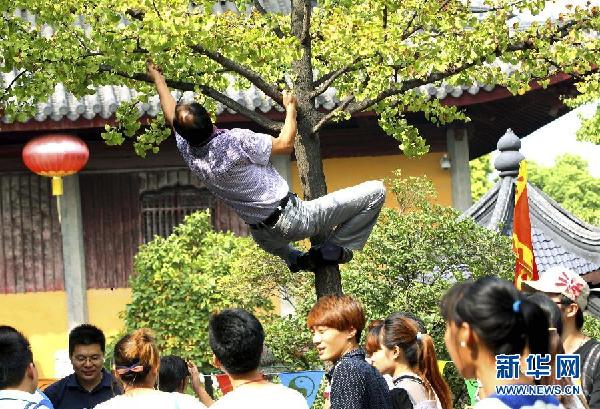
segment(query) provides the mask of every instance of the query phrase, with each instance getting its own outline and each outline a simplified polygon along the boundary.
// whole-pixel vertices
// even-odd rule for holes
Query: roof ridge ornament
[[[503,136],[499,140],[497,144],[497,148],[500,152],[494,162],[494,166],[500,173],[500,177],[513,177],[518,175],[519,167],[520,162],[525,159],[524,155],[520,152],[521,141],[513,131],[509,128]]]

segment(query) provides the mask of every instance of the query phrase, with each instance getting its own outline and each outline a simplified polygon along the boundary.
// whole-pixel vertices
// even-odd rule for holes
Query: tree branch
[[[259,0],[253,0],[253,5],[256,10],[261,14],[263,15],[263,16],[268,14],[267,10],[263,7]],[[276,24],[274,28],[273,26],[273,31],[277,37],[281,39],[285,37],[284,33],[283,32],[278,24]]]
[[[351,63],[344,67],[327,73],[317,80],[314,84],[315,89],[311,94],[312,98],[316,97],[326,91],[331,86],[334,81],[342,75],[355,70],[359,68],[354,65],[367,58],[367,56],[363,56],[357,58]],[[409,31],[409,29],[413,23],[417,15],[417,11],[414,11],[401,37],[401,41],[404,41],[421,28],[418,25]],[[387,7],[385,10],[384,23],[384,27],[387,26]]]
[[[316,133],[328,122],[338,113],[344,111],[355,98],[355,95],[351,95],[341,102],[339,107],[322,116],[316,125],[313,127],[312,132]]]
[[[415,79],[403,82],[401,87],[391,88],[382,92],[374,98],[361,101],[354,104],[348,107],[348,113],[352,114],[363,111],[369,108],[387,98],[392,96],[399,95],[423,85],[437,82],[462,72],[480,63],[479,60],[464,65],[460,67],[451,69],[442,73],[433,73],[422,79]]]
[[[215,89],[209,86],[201,85],[199,87],[202,93],[221,103],[231,109],[247,117],[268,130],[275,132],[281,131],[283,124],[279,122],[271,120],[265,116],[247,108],[241,104]]]
[[[411,30],[409,30],[417,16],[417,10],[414,10],[414,11],[408,23],[403,32],[401,37],[401,41],[405,41],[407,39],[419,29],[419,27],[417,26]]]
[[[374,98],[364,100],[353,104],[348,103],[350,96],[340,106],[323,117],[312,131],[317,131],[329,120],[344,110],[349,114],[363,111],[369,108],[387,98],[395,95],[399,95],[423,85],[434,83],[455,75],[481,63],[485,58],[483,57],[476,60],[458,67],[453,68],[441,73],[433,73],[422,79],[416,79],[404,82],[400,87],[391,88],[382,92]],[[580,21],[570,21],[562,26],[559,30],[548,37],[549,42],[552,44],[557,42],[566,37],[569,33],[570,28],[576,25]],[[497,48],[494,52],[498,58],[505,52],[513,52],[521,50],[535,49],[533,42],[529,40],[521,43],[510,45],[503,50]]]
[[[163,18],[159,10],[156,5],[155,0],[152,0],[152,4],[155,12],[161,21]]]
[[[337,78],[346,73],[354,71],[360,67],[355,66],[361,61],[367,58],[366,56],[362,56],[357,58],[351,63],[343,67],[325,74],[314,83],[315,90],[310,94],[311,98],[317,97],[327,90]]]
[[[316,97],[326,91],[339,76],[357,69],[354,65],[367,57],[361,57],[356,59],[350,64],[337,70],[329,72],[320,78],[315,84],[316,89],[311,93],[311,97]],[[550,37],[550,42],[553,43],[565,37],[568,33],[570,28],[576,24],[576,21],[572,21],[562,26],[558,33],[559,35]],[[535,48],[529,43],[524,43],[507,47],[506,52],[513,52],[518,50],[531,49]],[[414,29],[409,32],[405,31],[403,34],[403,41],[419,29],[417,25]],[[416,11],[413,15],[406,28],[407,30],[412,23],[416,15]],[[390,67],[397,69],[402,67],[390,65]],[[497,50],[496,55],[500,56],[500,54]],[[514,4],[520,3],[517,0]],[[468,69],[473,65],[469,65]]]
[[[342,75],[358,68],[349,65],[336,70],[331,72],[325,75],[318,80],[315,84],[315,89],[310,95],[311,98],[315,98],[325,92],[332,84],[338,78]]]
[[[196,87],[205,95],[221,103],[227,107],[247,117],[267,129],[274,132],[279,132],[282,127],[281,123],[270,119],[265,116],[247,108],[241,104],[214,88],[207,85],[197,85],[187,82],[172,80],[166,80],[167,86],[184,91],[195,91]],[[112,70],[110,66],[102,66],[99,71],[114,74],[124,78],[147,83],[153,83],[146,75],[141,73],[129,74],[124,72]]]
[[[259,74],[248,68],[228,58],[217,52],[210,51],[199,45],[192,45],[191,48],[196,53],[203,55],[220,64],[224,67],[240,75],[248,80],[272,99],[279,104],[283,106],[283,98],[282,93],[278,91],[278,89],[265,81]]]
[[[15,76],[9,85],[5,88],[0,90],[4,94],[8,94],[8,91],[10,91],[15,83],[17,82],[19,78],[25,74],[27,72],[31,72],[28,70],[22,70]]]
[[[443,73],[433,73],[423,79],[417,79],[406,81],[399,87],[390,88],[382,92],[374,98],[368,99],[352,104],[355,97],[354,95],[347,97],[339,106],[322,117],[312,131],[317,132],[325,124],[334,117],[344,111],[349,114],[363,111],[369,108],[385,99],[395,95],[399,95],[425,84],[436,82],[459,73],[479,63],[478,60],[455,69],[449,70]]]

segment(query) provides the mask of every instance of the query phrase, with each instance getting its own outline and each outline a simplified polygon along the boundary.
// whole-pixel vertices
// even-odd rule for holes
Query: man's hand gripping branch
[[[158,66],[154,64],[151,60],[148,60],[146,64],[147,68],[147,75],[149,79],[153,81],[157,90],[160,100],[161,107],[165,118],[166,123],[172,127],[175,114],[176,102],[171,93],[167,85],[164,77]]]
[[[283,90],[283,105],[286,110],[286,116],[284,124],[278,138],[273,138],[271,155],[284,154],[289,154],[293,152],[295,138],[297,133],[297,124],[296,120],[297,112],[297,101],[296,97],[292,91]]]

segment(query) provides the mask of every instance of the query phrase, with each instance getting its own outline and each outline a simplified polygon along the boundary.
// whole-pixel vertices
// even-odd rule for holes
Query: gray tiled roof
[[[62,84],[57,84],[55,91],[47,101],[36,105],[36,113],[33,119],[38,122],[51,121],[86,119],[92,119],[96,117],[107,119],[114,115],[117,108],[122,101],[129,101],[138,94],[136,90],[121,86],[104,86],[96,87],[94,94],[80,98],[76,98],[66,90]],[[249,109],[255,109],[266,113],[274,109],[281,110],[278,106],[260,90],[253,86],[242,91],[238,91],[231,87],[226,90],[225,94]],[[475,95],[482,91],[490,91],[494,89],[495,85],[475,84],[460,86],[426,84],[418,90],[427,97],[442,100],[450,96],[459,97],[466,93]],[[315,107],[327,110],[333,110],[339,103],[336,89],[332,87],[315,99]],[[290,13],[290,0],[260,0],[269,12]],[[158,97],[150,98],[149,104],[139,104],[140,115],[156,116],[160,109]],[[235,7],[231,2],[217,1],[212,12],[219,13],[230,10],[235,11]],[[16,70],[8,73],[0,72],[0,88],[6,88],[17,74]],[[25,10],[19,10],[14,13],[33,24],[36,16]],[[217,116],[225,111],[235,113],[221,104],[217,104]],[[514,70],[511,66],[498,62],[502,70],[508,72]],[[43,35],[51,35],[52,27],[45,26],[42,30]],[[80,18],[74,23],[85,29],[87,24]],[[193,94],[187,91],[184,95],[184,100],[193,100]],[[5,116],[0,119],[4,123],[10,123]],[[182,93],[174,93],[178,98]]]
[[[583,274],[600,269],[600,263],[596,263],[576,255],[566,250],[565,248],[546,236],[541,229],[532,226],[532,239],[535,258],[539,271],[545,271],[549,268],[556,265],[560,265],[568,268],[579,274]]]
[[[558,264],[572,267],[576,272],[583,273],[600,269],[600,227],[586,223],[570,213],[542,191],[536,187],[528,184],[529,201],[532,226],[539,231],[539,235],[535,240],[539,241],[534,246],[534,250],[538,249],[542,258],[542,263],[547,267]],[[534,235],[532,231],[532,239]]]
[[[532,230],[532,240],[534,253],[539,271],[544,271],[555,265],[565,266],[580,274],[583,274],[600,269],[600,228],[583,222],[568,212],[557,203],[533,185],[527,184]],[[462,214],[460,218],[471,217],[479,224],[487,228],[498,231],[507,236],[512,236],[515,177],[508,176],[500,179],[489,192]]]
[[[530,218],[532,227],[532,241],[534,253],[539,271],[546,271],[550,266],[561,265],[583,274],[600,269],[600,227],[589,224],[572,215],[538,188],[528,183],[527,187]],[[509,129],[497,143],[500,153],[493,164],[500,173],[500,179],[482,198],[463,213],[459,219],[471,217],[480,225],[510,237],[513,230],[515,186],[520,163],[524,157],[520,152],[521,140]]]
[[[96,87],[96,93],[76,99],[62,84],[57,84],[55,91],[47,102],[37,104],[34,119],[40,122],[48,120],[58,121],[66,118],[72,120],[83,118],[91,119],[97,116],[107,119],[113,115],[121,101],[129,101],[138,94],[136,90],[121,86],[104,86]],[[268,97],[256,87],[252,86],[240,92],[231,87],[226,90],[225,94],[247,108],[268,112],[274,109],[281,109]],[[477,84],[469,86],[450,86],[446,85],[436,86],[431,84],[420,87],[421,92],[431,98],[442,100],[449,96],[458,97],[466,92],[472,95],[478,94],[481,90],[490,91],[496,87]],[[339,102],[336,89],[332,87],[315,99],[315,107],[331,110],[337,106]],[[156,116],[160,109],[158,98],[150,98],[149,104],[140,104],[139,108],[142,115]],[[18,72],[13,71],[8,73],[0,73],[0,87],[6,88]],[[218,102],[217,115],[222,114],[226,110],[231,113],[235,113]],[[193,93],[185,91],[183,99],[188,100],[193,100]],[[182,93],[174,92],[175,97],[179,97]],[[3,117],[1,122],[8,123],[7,119]]]

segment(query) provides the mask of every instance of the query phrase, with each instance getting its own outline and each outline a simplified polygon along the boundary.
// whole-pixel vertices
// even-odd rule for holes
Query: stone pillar
[[[79,181],[78,175],[63,177],[64,183],[64,193],[60,198],[61,230],[64,271],[64,280],[67,297],[67,316],[69,329],[88,321],[87,300],[86,292],[87,288],[86,279],[83,234],[83,227]]]
[[[447,146],[448,154],[451,164],[452,202],[454,207],[462,212],[468,209],[472,204],[469,158],[468,134],[466,129],[448,129],[447,134]]]

